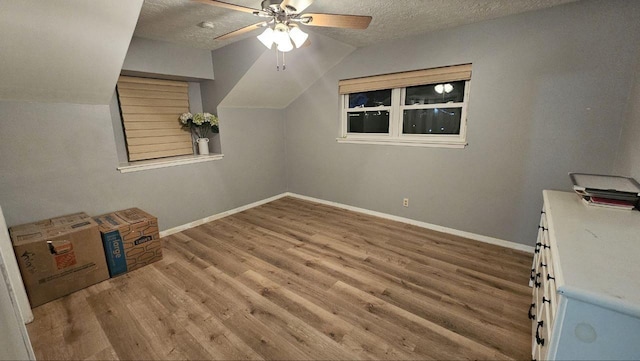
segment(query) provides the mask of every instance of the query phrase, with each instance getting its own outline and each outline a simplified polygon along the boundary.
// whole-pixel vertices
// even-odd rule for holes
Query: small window
[[[129,162],[144,160],[194,154],[191,134],[181,129],[181,125],[178,119],[181,113],[189,112],[188,82],[120,76],[117,85],[117,92],[121,115],[123,123]]]
[[[350,133],[389,133],[389,118],[391,106],[391,89],[385,89],[374,91],[349,94],[349,102],[347,114],[347,131]]]
[[[471,64],[384,75],[340,81],[339,88],[342,99],[342,122],[340,142],[353,142],[383,144],[396,144],[451,147],[464,147],[466,143],[466,118],[471,72]]]

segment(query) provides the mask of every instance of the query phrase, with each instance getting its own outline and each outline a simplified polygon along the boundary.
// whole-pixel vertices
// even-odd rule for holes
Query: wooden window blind
[[[174,156],[193,154],[192,138],[190,132],[182,130],[178,119],[181,114],[189,111],[188,86],[187,82],[120,76],[117,85],[117,90],[127,146],[129,161],[135,161]]]
[[[420,70],[388,74],[366,77],[342,80],[339,81],[339,95],[387,89],[400,88],[419,85],[466,80],[471,80],[471,64],[458,65]]]

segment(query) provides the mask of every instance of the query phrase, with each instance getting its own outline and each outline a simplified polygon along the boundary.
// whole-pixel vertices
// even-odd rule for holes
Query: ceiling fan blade
[[[355,29],[366,29],[369,25],[372,19],[373,18],[370,16],[348,15],[334,14],[312,13],[307,13],[299,16],[303,21],[300,23],[310,26],[333,27]],[[309,22],[304,21],[307,18],[312,18]]]
[[[313,0],[283,0],[280,5],[280,8],[289,14],[297,14],[301,12],[313,3]]]
[[[265,22],[261,22],[259,23],[253,24],[237,30],[228,33],[215,38],[214,40],[225,40],[229,38],[241,35],[251,31],[257,29],[264,27],[267,23]]]
[[[233,10],[249,13],[258,13],[263,12],[259,10],[237,5],[224,2],[215,0],[192,0],[192,1],[201,3],[215,6]]]

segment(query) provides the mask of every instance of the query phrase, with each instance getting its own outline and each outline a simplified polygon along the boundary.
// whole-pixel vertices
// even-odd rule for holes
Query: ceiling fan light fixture
[[[293,26],[289,31],[289,35],[294,44],[295,44],[296,48],[300,48],[306,41],[308,38],[308,34],[303,31],[298,27],[297,26]]]
[[[286,25],[281,23],[278,23],[274,26],[273,31],[273,41],[277,44],[279,45],[280,43],[284,42],[289,39],[288,30],[289,30],[287,26]]]
[[[274,42],[274,39],[275,35],[273,30],[271,27],[267,27],[263,33],[258,36],[257,35],[258,40],[264,44],[268,49],[271,49]]]
[[[288,36],[285,40],[279,43],[277,47],[278,51],[283,52],[288,52],[292,50],[293,50],[294,46]]]
[[[313,0],[261,0],[261,10],[226,2],[234,0],[192,0],[190,1],[203,3],[222,8],[248,13],[258,17],[265,18],[265,20],[216,37],[215,40],[224,40],[241,35],[259,28],[266,27],[257,37],[268,49],[272,49],[276,43],[276,69],[280,70],[279,58],[282,57],[282,71],[286,67],[284,60],[284,52],[288,52],[294,49],[310,44],[308,40],[309,35],[300,29],[299,24],[322,27],[327,27],[351,29],[366,29],[372,20],[372,16],[321,13],[301,13],[315,1]],[[443,87],[441,91],[450,92]]]
[[[289,38],[289,30],[288,26],[283,23],[277,23],[274,27],[274,42],[278,44],[286,42]]]

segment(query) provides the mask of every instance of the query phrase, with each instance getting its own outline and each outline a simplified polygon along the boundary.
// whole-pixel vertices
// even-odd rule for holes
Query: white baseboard
[[[534,253],[534,247],[524,245],[500,239],[455,229],[432,224],[411,219],[379,212],[357,207],[311,197],[288,192],[284,195],[319,203],[365,214],[413,225],[423,228],[462,237],[482,242],[530,253]]]
[[[423,228],[466,238],[486,243],[526,252],[533,253],[535,249],[532,247],[500,239],[432,224],[411,219],[357,207],[288,192],[281,194],[227,211],[198,220],[160,232],[160,237],[164,237],[175,233],[201,225],[208,222],[241,212],[279,199],[288,196],[323,204],[374,216],[417,226]]]
[[[284,197],[288,195],[287,193],[283,193],[278,195],[255,202],[242,206],[223,212],[210,216],[197,220],[183,225],[171,228],[160,232],[158,236],[163,237],[189,229],[200,225],[244,211],[253,208],[276,200]]]

